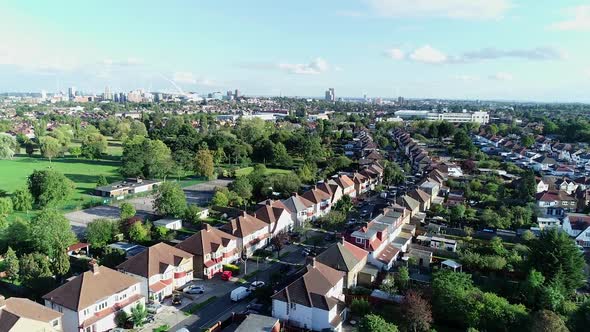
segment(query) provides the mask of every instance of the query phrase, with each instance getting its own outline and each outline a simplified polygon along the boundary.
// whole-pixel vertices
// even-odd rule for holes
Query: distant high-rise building
[[[334,88],[329,88],[325,93],[325,100],[330,101],[335,101],[335,92]]]
[[[398,99],[398,105],[402,106],[403,105],[405,104],[405,99],[403,97],[399,96]]]
[[[112,100],[113,98],[112,94],[109,87],[107,85],[105,88],[104,97],[103,95],[104,100]]]
[[[234,97],[236,98],[236,99],[240,97],[240,93],[239,89],[235,89]]]
[[[68,90],[68,96],[70,100],[73,100],[75,98],[76,94],[76,88],[74,87],[69,87]]]
[[[126,94],[122,92],[120,92],[119,95],[119,102],[122,103],[126,102],[127,100]]]
[[[114,102],[119,102],[119,95],[120,94],[116,93],[113,95],[114,99],[113,97]]]
[[[41,100],[46,100],[47,98],[47,94],[45,90],[42,90],[41,93]]]

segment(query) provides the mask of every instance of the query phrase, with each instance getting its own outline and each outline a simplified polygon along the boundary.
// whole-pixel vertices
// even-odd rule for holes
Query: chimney
[[[267,199],[266,201],[266,205],[270,206],[271,204],[272,206],[272,200],[271,199]]]
[[[204,229],[206,232],[210,232],[212,228],[212,226],[208,223],[204,223]]]
[[[99,265],[97,261],[93,259],[89,262],[90,268],[91,272],[92,270],[93,275],[95,275],[99,273]]]
[[[316,264],[315,265],[316,259],[317,258],[308,256],[307,255],[306,260],[307,265],[309,265],[313,268],[315,268]]]
[[[246,217],[247,214],[246,211],[242,211],[241,215],[243,216],[241,217]]]

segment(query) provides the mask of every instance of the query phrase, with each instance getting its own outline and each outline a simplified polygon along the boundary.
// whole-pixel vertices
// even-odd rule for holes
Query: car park
[[[184,293],[191,294],[203,294],[205,290],[203,286],[195,285],[191,285],[189,286],[184,288],[183,291]]]

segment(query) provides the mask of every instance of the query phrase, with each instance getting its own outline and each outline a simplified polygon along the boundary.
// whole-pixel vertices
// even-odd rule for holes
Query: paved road
[[[246,307],[251,301],[243,301],[235,303],[230,300],[229,292],[224,295],[220,296],[213,302],[207,305],[197,312],[178,324],[172,327],[169,331],[175,331],[180,328],[185,327],[192,331],[199,331],[212,325],[218,321],[222,321],[230,317],[234,313],[238,313],[244,311]],[[281,263],[275,263],[265,270],[250,278],[248,281],[261,280],[267,283],[270,281],[270,277],[273,273],[280,272]],[[283,261],[293,264],[302,264],[306,259],[302,256],[298,246],[291,246],[292,250],[289,255],[284,257]],[[277,288],[281,288],[294,279],[296,272],[300,269],[300,265],[295,265],[290,272],[290,277],[286,276],[283,278]],[[248,265],[253,267],[256,263],[248,260]]]

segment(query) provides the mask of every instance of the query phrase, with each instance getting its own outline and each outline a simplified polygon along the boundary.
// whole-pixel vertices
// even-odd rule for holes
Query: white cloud
[[[397,48],[392,48],[390,49],[384,51],[384,52],[386,56],[395,60],[400,60],[404,59],[405,55],[405,54],[401,49]]]
[[[488,77],[493,80],[505,81],[509,81],[513,80],[513,75],[509,73],[503,72],[499,72]]]
[[[406,0],[366,0],[371,8],[377,15],[393,17],[441,17],[465,19],[478,20],[485,20],[502,18],[505,12],[512,7],[511,0],[414,0],[410,1]]]
[[[326,72],[330,70],[330,66],[328,62],[322,58],[318,57],[312,61],[308,64],[302,64],[280,63],[278,64],[278,68],[285,71],[295,74],[310,75],[315,75]]]
[[[434,48],[429,45],[425,45],[414,50],[410,55],[410,59],[419,62],[435,64],[445,63],[448,59],[447,55],[440,51]]]
[[[566,11],[569,15],[574,17],[567,20],[554,23],[549,26],[550,29],[566,31],[590,31],[590,5],[583,5],[575,7],[566,9]]]

